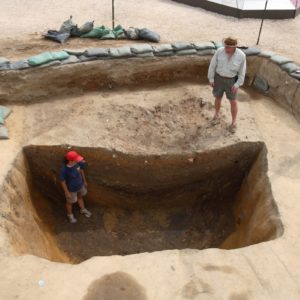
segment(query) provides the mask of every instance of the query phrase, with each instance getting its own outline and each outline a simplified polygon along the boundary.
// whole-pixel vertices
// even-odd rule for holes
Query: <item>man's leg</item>
[[[212,118],[216,119],[219,118],[219,114],[221,106],[222,97],[216,97],[215,100],[215,106],[214,104],[215,110],[214,117]]]
[[[81,210],[83,210],[85,207],[84,201],[82,197],[80,196],[78,196],[78,204]]]
[[[88,210],[85,208],[85,204],[83,198],[87,193],[87,191],[85,187],[83,186],[81,190],[78,193],[78,204],[80,208],[80,213],[85,215],[87,218],[91,217],[92,213]]]
[[[69,200],[71,199],[67,199],[66,206],[67,214],[68,220],[69,218],[70,223],[76,223],[77,221],[77,220],[74,216],[72,210],[73,203],[70,201],[73,201],[73,199]]]
[[[238,107],[237,100],[230,100],[231,110],[232,121],[231,125],[234,126],[236,126],[237,112],[238,114]]]
[[[68,215],[71,215],[72,213],[72,208],[73,204],[69,202],[66,202],[66,210]]]

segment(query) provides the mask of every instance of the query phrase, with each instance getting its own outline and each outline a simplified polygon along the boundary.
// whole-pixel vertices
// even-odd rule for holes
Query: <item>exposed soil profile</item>
[[[64,199],[59,182],[58,174],[65,149],[63,146],[27,146],[17,159],[7,181],[7,197],[11,197],[13,210],[10,216],[11,241],[18,253],[29,253],[57,261],[66,261],[77,263],[94,256],[113,255],[122,255],[171,249],[202,249],[214,247],[234,248],[275,238],[282,234],[282,226],[266,175],[266,156],[264,143],[244,142],[218,149],[190,155],[137,156],[114,152],[99,148],[77,148],[91,163],[88,168],[89,193],[85,200],[94,215],[88,220],[75,207],[75,214],[78,219],[78,224],[69,224],[65,216]],[[248,204],[242,201],[256,192],[255,180],[264,183],[246,211],[242,213],[243,207]],[[262,220],[256,220],[257,224],[252,224],[252,218],[258,209]],[[253,233],[256,225],[261,229],[258,235]],[[241,231],[244,240],[235,236]],[[12,189],[16,194],[14,198],[10,194]],[[269,209],[262,213],[261,207]],[[264,221],[264,229],[259,225]],[[246,195],[240,196],[246,191]]]

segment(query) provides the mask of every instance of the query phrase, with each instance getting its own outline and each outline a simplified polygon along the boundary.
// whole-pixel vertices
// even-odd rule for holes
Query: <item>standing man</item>
[[[237,96],[238,88],[243,85],[246,71],[246,55],[239,49],[237,49],[237,40],[229,37],[224,40],[224,47],[219,48],[214,55],[210,63],[208,74],[209,83],[213,89],[213,94],[215,98],[215,113],[213,119],[215,125],[218,121],[221,106],[221,102],[224,92],[225,92],[227,99],[230,101],[232,121],[228,129],[234,134],[237,125],[236,121],[238,109],[237,100]]]

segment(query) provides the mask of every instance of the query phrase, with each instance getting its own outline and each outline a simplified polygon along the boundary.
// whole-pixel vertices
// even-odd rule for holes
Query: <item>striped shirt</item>
[[[237,82],[233,85],[238,88],[243,85],[245,77],[246,69],[246,57],[243,51],[236,49],[233,55],[229,56],[225,51],[224,47],[220,47],[216,52],[211,60],[208,72],[208,78],[210,83],[214,83],[214,78],[216,73],[224,77],[233,77],[238,76]]]

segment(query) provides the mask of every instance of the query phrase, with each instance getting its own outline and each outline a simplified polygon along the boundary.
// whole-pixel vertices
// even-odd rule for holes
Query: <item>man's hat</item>
[[[73,151],[69,151],[66,155],[66,159],[69,161],[74,161],[79,162],[83,160],[84,158],[77,153],[78,152]]]

